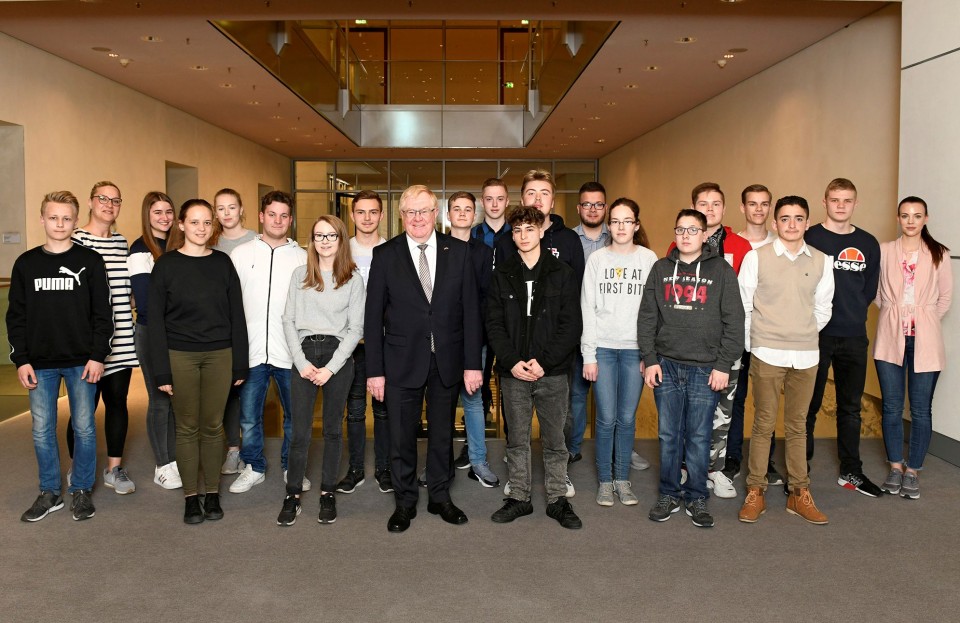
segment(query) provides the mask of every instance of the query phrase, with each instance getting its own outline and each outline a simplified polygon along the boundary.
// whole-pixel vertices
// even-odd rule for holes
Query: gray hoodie
[[[656,365],[660,356],[685,365],[708,366],[720,372],[729,373],[732,365],[742,354],[744,343],[744,315],[737,278],[731,266],[710,245],[704,245],[701,255],[690,264],[680,261],[678,249],[672,249],[667,256],[655,263],[646,281],[638,318],[638,343],[646,365]]]

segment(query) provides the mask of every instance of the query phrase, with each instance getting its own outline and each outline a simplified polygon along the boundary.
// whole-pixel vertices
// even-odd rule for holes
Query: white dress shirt
[[[766,363],[774,366],[807,369],[819,364],[819,350],[788,350],[763,347],[750,348],[750,334],[754,295],[758,285],[758,255],[755,249],[746,254],[740,268],[738,280],[745,313],[745,349]],[[827,255],[823,273],[815,289],[814,304],[814,313],[818,332],[829,322],[832,312],[832,303],[834,292],[834,278],[832,272],[833,258]],[[792,254],[778,237],[773,243],[773,249],[777,256],[785,255],[793,263],[801,253],[813,257],[804,242],[797,255]]]
[[[431,289],[435,286],[435,282],[437,259],[437,244],[436,231],[434,230],[426,242],[427,246],[425,252],[430,273]],[[408,244],[415,271],[419,270],[419,260],[421,251],[418,245],[421,244],[412,239],[408,234],[405,234],[407,239]]]

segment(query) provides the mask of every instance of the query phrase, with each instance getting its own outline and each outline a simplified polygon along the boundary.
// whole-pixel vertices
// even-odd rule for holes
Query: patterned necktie
[[[420,250],[420,254],[418,264],[418,274],[421,285],[428,302],[432,302],[432,288],[430,275],[430,271],[425,251],[428,245],[426,244],[417,244]],[[435,352],[435,344],[433,334],[431,330],[430,336],[431,352]]]

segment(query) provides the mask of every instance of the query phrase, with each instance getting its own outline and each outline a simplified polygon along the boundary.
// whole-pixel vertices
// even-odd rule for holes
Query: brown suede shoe
[[[765,513],[765,501],[764,492],[761,487],[748,487],[745,501],[740,510],[738,517],[740,521],[748,523],[753,523],[757,521],[761,515]]]
[[[794,489],[788,498],[786,509],[788,513],[794,514],[799,516],[810,523],[821,525],[829,523],[827,517],[817,509],[811,496],[809,488],[798,488]]]

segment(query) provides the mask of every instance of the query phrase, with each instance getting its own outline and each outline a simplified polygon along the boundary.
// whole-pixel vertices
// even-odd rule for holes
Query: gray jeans
[[[506,448],[510,489],[510,498],[525,501],[530,500],[531,480],[531,461],[530,444],[533,409],[536,408],[542,444],[547,500],[549,504],[566,494],[565,482],[568,454],[564,439],[563,428],[570,407],[569,398],[569,380],[567,374],[542,377],[534,382],[522,381],[507,375],[502,375],[500,380],[505,418],[510,432]]]

